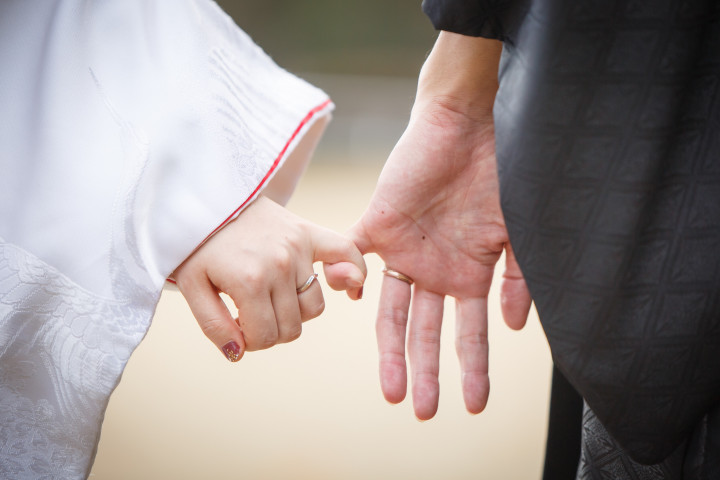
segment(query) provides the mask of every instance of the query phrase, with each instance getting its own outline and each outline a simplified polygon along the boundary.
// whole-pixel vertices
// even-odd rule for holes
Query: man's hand
[[[500,206],[491,108],[497,81],[487,80],[489,94],[456,95],[457,90],[448,95],[436,94],[448,84],[461,90],[464,79],[438,83],[438,74],[447,71],[447,61],[455,62],[463,56],[463,45],[468,46],[469,57],[478,57],[477,47],[491,47],[490,60],[496,62],[500,51],[490,41],[443,33],[421,74],[418,95],[408,127],[388,159],[368,208],[349,233],[363,253],[374,252],[380,255],[388,267],[414,279],[414,292],[406,282],[387,276],[383,281],[377,324],[381,387],[387,400],[393,403],[402,402],[406,393],[407,378],[405,358],[406,331],[415,413],[419,419],[431,419],[437,411],[439,392],[439,351],[444,298],[448,294],[457,300],[456,347],[462,371],[462,385],[466,407],[470,413],[480,413],[486,405],[489,389],[488,370],[487,301],[495,264],[505,249],[507,261],[505,277],[502,287],[503,311],[507,324],[519,330],[525,323],[531,300],[511,250]],[[475,77],[466,83],[475,88],[483,83]],[[412,314],[407,315],[412,302]]]

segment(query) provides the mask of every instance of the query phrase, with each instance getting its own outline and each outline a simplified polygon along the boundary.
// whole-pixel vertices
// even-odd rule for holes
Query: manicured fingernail
[[[359,289],[357,297],[358,300],[362,299],[363,296],[364,286]]]
[[[236,362],[240,360],[241,356],[241,350],[238,344],[234,341],[230,341],[222,347],[222,351],[230,362]]]

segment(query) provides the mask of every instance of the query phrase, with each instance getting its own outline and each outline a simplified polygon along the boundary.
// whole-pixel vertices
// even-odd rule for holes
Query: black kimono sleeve
[[[423,8],[438,29],[505,41],[494,113],[501,202],[511,242],[542,322],[556,365],[583,397],[606,429],[635,460],[645,464],[659,463],[684,444],[707,414],[720,403],[720,133],[720,4],[704,0],[641,2],[538,0],[531,3],[482,0],[424,0]]]
[[[437,30],[443,30],[465,35],[499,40],[504,41],[508,39],[522,15],[526,2],[515,0],[423,0],[422,7],[424,12],[430,19]]]

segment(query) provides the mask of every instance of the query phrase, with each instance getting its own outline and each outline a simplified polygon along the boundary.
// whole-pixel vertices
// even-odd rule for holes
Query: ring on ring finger
[[[299,304],[302,321],[307,321],[320,315],[324,310],[325,304],[321,287],[319,281],[316,282],[318,275],[313,272],[301,286],[296,289],[297,295],[297,299]]]
[[[406,275],[398,271],[390,269],[387,266],[383,268],[382,273],[387,276],[394,278],[409,284],[410,286],[414,283],[413,279]]]
[[[299,286],[296,290],[297,293],[300,294],[304,292],[309,289],[313,282],[317,279],[318,275],[317,273],[312,273],[314,274],[310,275],[303,285]]]

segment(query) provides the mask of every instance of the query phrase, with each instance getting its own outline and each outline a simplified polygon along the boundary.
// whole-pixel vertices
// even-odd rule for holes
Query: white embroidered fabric
[[[118,300],[101,297],[78,286],[56,270],[22,249],[5,243],[0,241],[0,370],[0,478],[85,478],[99,438],[100,427],[110,394],[114,389],[130,354],[145,335],[157,298],[157,292],[141,291],[133,298]]]
[[[326,118],[333,107],[324,93],[278,67],[211,0],[3,0],[0,4],[0,250],[0,478],[85,478],[90,471],[107,402],[129,357],[146,332],[165,279],[209,234],[241,211],[277,173],[293,150],[311,153],[312,148],[295,148],[317,140],[307,133],[318,119]]]

